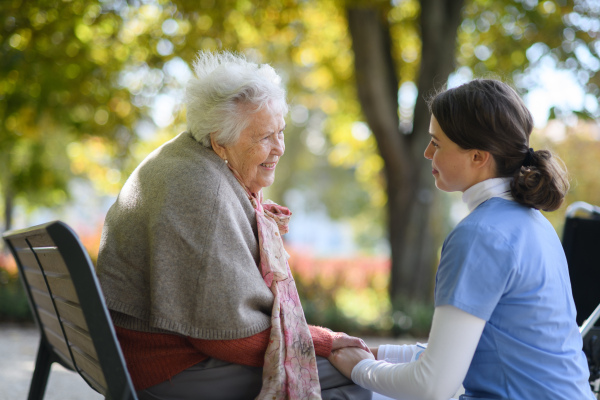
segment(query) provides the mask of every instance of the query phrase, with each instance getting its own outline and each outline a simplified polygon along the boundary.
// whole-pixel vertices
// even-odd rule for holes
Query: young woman
[[[424,156],[432,161],[432,172],[437,187],[445,192],[461,191],[470,213],[445,239],[436,279],[435,308],[428,346],[382,346],[370,353],[352,348],[337,350],[330,358],[335,366],[361,386],[397,399],[450,399],[463,383],[466,392],[460,399],[595,399],[588,382],[589,372],[577,324],[567,265],[560,241],[551,225],[538,210],[553,211],[559,208],[569,187],[565,172],[548,150],[535,151],[529,147],[529,137],[533,127],[531,115],[515,91],[503,82],[481,79],[441,93],[431,101],[430,141]]]

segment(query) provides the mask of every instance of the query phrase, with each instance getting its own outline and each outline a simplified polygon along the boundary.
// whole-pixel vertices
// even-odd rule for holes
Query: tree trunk
[[[399,131],[397,90],[399,82],[391,53],[391,41],[386,19],[374,8],[349,8],[348,13],[349,29],[352,36],[358,95],[364,115],[375,137],[383,160],[387,184],[388,206],[388,224],[392,263],[390,294],[393,304],[402,299],[424,301],[432,299],[434,264],[436,252],[430,226],[431,208],[435,194],[430,162],[422,156],[428,141],[429,114],[424,97],[445,83],[454,66],[454,57],[457,29],[461,19],[462,0],[421,0],[422,49],[420,74],[417,84],[419,95],[414,110],[413,133],[406,135]]]
[[[396,266],[394,260],[392,270],[400,272],[392,275],[391,296],[393,300],[404,296],[411,299],[428,300],[432,298],[433,280],[437,250],[433,245],[438,243],[432,232],[431,218],[433,201],[436,195],[436,191],[431,173],[431,162],[423,157],[423,153],[430,139],[428,134],[430,117],[426,99],[444,86],[450,74],[454,70],[457,32],[461,19],[462,0],[421,0],[421,37],[422,43],[420,71],[417,86],[419,95],[415,107],[412,133],[408,138],[411,153],[415,158],[418,166],[413,177],[415,197],[408,210],[409,221],[406,227],[408,239],[398,244],[401,248],[401,258]]]
[[[392,278],[391,289],[396,287],[395,277],[398,271],[397,265],[401,257],[401,246],[397,245],[404,242],[409,215],[405,212],[413,200],[412,180],[414,165],[413,157],[405,143],[405,139],[399,129],[398,106],[398,80],[391,53],[389,31],[377,9],[367,8],[353,8],[348,10],[349,29],[352,37],[352,44],[355,57],[355,70],[358,96],[364,116],[377,142],[379,151],[383,160],[387,186],[388,204],[388,228],[392,261]]]

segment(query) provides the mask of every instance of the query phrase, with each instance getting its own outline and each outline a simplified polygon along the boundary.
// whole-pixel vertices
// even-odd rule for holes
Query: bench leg
[[[33,375],[28,396],[28,400],[42,400],[44,396],[51,367],[53,360],[52,354],[43,338],[41,338],[39,346]]]

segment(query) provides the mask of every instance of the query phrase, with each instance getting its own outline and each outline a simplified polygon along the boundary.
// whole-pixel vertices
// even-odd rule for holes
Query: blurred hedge
[[[0,322],[15,322],[20,323],[33,321],[28,302],[22,283],[20,282],[17,274],[10,271],[5,267],[0,266]]]
[[[394,309],[402,311],[393,311],[389,300],[388,291],[390,268],[390,260],[386,257],[374,257],[362,256],[352,257],[320,258],[312,256],[309,251],[297,249],[289,245],[287,249],[291,256],[289,261],[308,323],[357,336],[376,336],[385,337],[412,336],[419,339],[428,337],[434,307],[433,304],[403,300]]]

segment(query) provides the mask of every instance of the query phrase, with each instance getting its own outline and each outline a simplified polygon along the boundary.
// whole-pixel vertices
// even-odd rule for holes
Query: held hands
[[[332,348],[332,352],[328,359],[343,375],[350,379],[352,370],[357,363],[364,359],[375,359],[374,355],[371,352],[362,339],[346,335],[346,334],[341,333],[334,337]]]
[[[339,349],[347,347],[358,347],[363,349],[366,351],[370,351],[368,347],[362,339],[356,337],[350,336],[344,333],[339,332],[334,334],[333,338],[332,347],[332,352]]]

